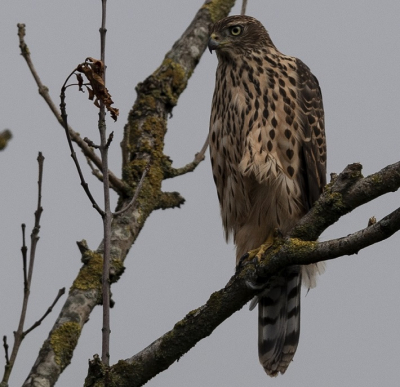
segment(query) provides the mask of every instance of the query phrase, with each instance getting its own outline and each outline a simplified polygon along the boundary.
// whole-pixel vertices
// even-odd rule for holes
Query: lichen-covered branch
[[[185,200],[178,192],[162,192],[162,193],[159,198],[159,200],[155,208],[156,209],[161,209],[166,210],[164,209],[180,208],[180,206],[184,204]]]
[[[160,67],[143,82],[137,86],[137,99],[130,113],[125,127],[122,152],[123,168],[123,180],[120,184],[121,188],[117,211],[128,206],[145,169],[151,159],[151,165],[134,206],[113,219],[111,227],[111,282],[115,282],[121,275],[124,269],[123,263],[132,245],[135,241],[146,220],[153,210],[166,207],[168,202],[170,207],[177,206],[178,202],[183,203],[183,199],[177,199],[172,206],[171,195],[161,193],[161,183],[164,178],[163,161],[165,157],[163,151],[168,117],[184,89],[206,46],[210,27],[214,21],[227,15],[234,4],[233,0],[206,1],[182,36],[168,53]],[[67,299],[26,381],[23,386],[53,386],[64,369],[70,362],[81,332],[93,309],[101,301],[101,274],[103,245],[102,242],[96,252],[81,246],[83,265],[69,292]],[[74,138],[74,132],[70,131],[71,136],[100,170],[102,164],[92,158],[93,151],[80,137]],[[118,181],[114,182],[110,173],[110,180],[114,187],[118,186]],[[51,108],[50,100],[46,99]],[[52,109],[54,114],[59,113]]]
[[[395,191],[399,188],[400,182],[400,162],[384,167],[381,171],[364,178],[361,173],[362,167],[360,163],[349,164],[340,175],[334,178],[332,182],[325,187],[324,192],[321,197],[310,211],[304,216],[293,230],[289,234],[290,236],[304,240],[316,240],[322,233],[325,229],[334,223],[342,216],[350,212],[355,208],[364,204],[384,194]]]
[[[189,313],[168,332],[137,354],[112,366],[108,374],[116,385],[123,387],[128,386],[140,387],[156,375],[166,369],[194,346],[197,342],[211,334],[215,328],[243,306],[267,284],[268,279],[289,265],[308,264],[345,255],[355,254],[361,249],[388,238],[400,229],[400,208],[396,210],[378,222],[371,224],[367,228],[342,238],[324,242],[314,242],[324,229],[336,222],[338,218],[369,201],[388,192],[396,191],[400,186],[400,163],[396,163],[366,178],[361,177],[361,164],[351,164],[327,186],[324,193],[307,216],[306,215],[287,237],[277,237],[272,247],[266,251],[260,262],[254,261],[244,263],[224,288],[212,294],[206,304]],[[90,368],[97,372],[96,377],[91,374],[86,381],[85,387],[101,385],[104,376],[94,359]],[[300,234],[304,236],[304,240],[293,237]]]

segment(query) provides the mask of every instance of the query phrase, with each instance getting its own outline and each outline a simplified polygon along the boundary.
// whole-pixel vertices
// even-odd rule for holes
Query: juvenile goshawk
[[[247,251],[271,244],[276,228],[285,235],[310,208],[319,196],[326,182],[326,147],[324,127],[324,115],[321,92],[317,80],[304,63],[296,58],[284,55],[276,48],[262,24],[254,18],[246,16],[232,16],[218,21],[213,27],[208,45],[209,49],[216,51],[218,59],[215,90],[212,103],[209,139],[212,168],[218,195],[226,238],[232,234],[236,245],[236,263]],[[268,285],[258,298],[259,312],[259,358],[267,374],[273,376],[285,372],[295,353],[298,344],[300,325],[300,291],[301,281],[308,288],[314,287],[316,274],[323,271],[323,264],[300,267],[296,266],[286,269]]]

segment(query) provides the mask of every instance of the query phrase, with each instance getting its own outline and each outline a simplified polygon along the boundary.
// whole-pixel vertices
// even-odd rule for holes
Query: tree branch
[[[154,209],[161,209],[163,210],[167,209],[178,208],[185,203],[185,199],[177,192],[162,192],[160,196],[157,204]]]
[[[50,96],[49,90],[42,82],[34,66],[30,55],[30,51],[24,39],[26,33],[25,24],[17,23],[21,54],[24,58],[34,78],[39,90],[39,93],[43,98],[47,104],[61,126],[64,127],[63,120],[59,111]],[[79,146],[86,157],[90,158],[95,165],[101,170],[102,166],[101,159],[94,153],[89,145],[82,139],[78,133],[73,130],[69,125],[68,129],[72,140]],[[122,181],[118,178],[110,171],[108,171],[110,181],[114,188],[118,193],[123,194],[125,193],[127,188]]]
[[[41,325],[42,321],[47,317],[47,315],[51,313],[54,307],[63,294],[65,294],[65,288],[63,288],[59,290],[57,295],[54,301],[53,302],[41,318],[33,324],[30,328],[23,332],[23,335],[24,337],[37,327]]]
[[[241,15],[245,15],[246,14],[247,0],[242,0],[242,2]]]
[[[37,158],[38,164],[38,196],[37,207],[34,214],[35,219],[34,226],[31,233],[31,244],[30,249],[29,264],[27,264],[27,249],[25,241],[25,224],[22,224],[22,234],[23,244],[21,249],[23,261],[24,293],[20,318],[17,330],[14,333],[14,342],[10,358],[7,362],[1,384],[1,386],[8,386],[8,381],[14,366],[20,347],[25,336],[24,331],[24,327],[26,316],[29,299],[33,273],[34,264],[36,256],[36,247],[39,240],[40,222],[41,216],[43,209],[41,205],[42,194],[43,171],[44,157],[40,151]],[[6,350],[6,357],[8,357],[8,353]]]
[[[70,154],[73,160],[77,170],[80,179],[81,185],[89,199],[92,205],[100,215],[104,219],[105,213],[99,206],[93,196],[85,179],[73,146],[68,124],[67,118],[65,98],[66,98],[66,94],[65,94],[67,86],[66,85],[71,76],[75,73],[76,69],[74,69],[72,73],[68,76],[61,89],[60,99],[61,99],[60,107],[61,111],[61,115],[68,143],[69,148],[71,153]]]
[[[380,171],[365,178],[361,174],[362,167],[360,163],[349,164],[342,173],[336,177],[325,187],[324,192],[311,210],[306,214],[289,234],[289,236],[305,240],[316,240],[326,228],[333,224],[342,216],[350,212],[354,209],[384,194],[397,191],[400,185],[400,161],[384,168]]]
[[[332,214],[347,213],[368,201],[392,191],[396,191],[400,186],[400,163],[396,163],[366,178],[361,178],[361,164],[351,164],[327,188],[308,215],[303,218],[290,234],[295,234],[301,230],[306,237],[306,241],[291,237],[276,238],[272,247],[266,251],[259,263],[257,261],[247,262],[240,267],[224,288],[212,294],[206,304],[188,313],[184,319],[175,324],[174,328],[165,334],[139,353],[124,361],[120,361],[111,367],[113,382],[120,386],[141,386],[153,377],[166,369],[194,346],[197,342],[211,334],[215,328],[243,306],[262,289],[268,285],[268,278],[275,275],[287,266],[308,264],[357,253],[361,249],[388,238],[400,229],[400,208],[396,210],[378,222],[364,229],[345,237],[325,242],[310,241],[306,232],[315,232],[313,224],[320,211],[329,211],[325,229],[337,220]],[[84,387],[91,387],[94,379],[88,378]],[[96,360],[90,365],[97,370]],[[97,375],[97,381],[103,377]]]
[[[194,160],[190,163],[181,168],[172,168],[171,161],[167,158],[164,169],[164,179],[172,178],[183,175],[189,172],[193,172],[200,163],[202,161],[205,159],[205,153],[208,147],[208,136],[200,152],[196,153]]]

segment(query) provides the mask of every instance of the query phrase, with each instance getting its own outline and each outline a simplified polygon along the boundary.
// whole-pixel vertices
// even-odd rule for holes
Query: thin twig
[[[22,254],[23,266],[24,288],[24,291],[27,291],[28,287],[27,270],[27,248],[25,239],[25,235],[26,225],[24,224],[21,225],[22,233],[22,238],[23,240],[21,250]]]
[[[208,147],[208,135],[203,146],[200,152],[196,153],[195,156],[194,160],[190,163],[181,168],[173,168],[169,166],[166,167],[164,171],[164,179],[172,178],[186,174],[186,173],[194,171],[201,161],[205,160],[205,153]]]
[[[66,84],[71,76],[74,74],[76,69],[74,69],[67,78],[62,87],[60,97],[61,101],[60,103],[61,115],[63,122],[66,135],[72,158],[74,162],[80,178],[81,184],[84,190],[92,204],[92,205],[98,212],[104,218],[104,212],[98,205],[91,193],[88,184],[85,180],[78,160],[75,152],[73,146],[69,129],[68,131],[68,126],[66,109],[65,96]]]
[[[104,214],[103,218],[104,238],[103,268],[102,279],[103,307],[102,343],[102,362],[107,366],[109,365],[110,353],[110,281],[110,256],[111,234],[111,220],[112,216],[110,204],[110,191],[108,173],[108,147],[112,139],[111,134],[108,141],[106,140],[105,105],[100,100],[99,124],[100,140],[100,149],[102,161],[103,184],[104,196]],[[100,31],[100,42],[101,60],[104,66],[104,70],[102,77],[105,86],[106,83],[106,66],[105,61],[106,29],[106,12],[107,0],[102,0],[102,19]]]
[[[47,315],[51,313],[54,307],[63,294],[65,294],[65,288],[63,288],[59,290],[57,295],[55,299],[51,305],[47,310],[43,316],[30,327],[30,328],[23,332],[23,337],[24,337],[41,324],[43,320],[47,317]]]
[[[95,167],[92,162],[87,156],[86,158],[87,162],[91,170],[93,175],[101,182],[103,182],[103,176],[99,170],[95,168]]]
[[[98,145],[94,144],[94,142],[88,138],[86,137],[85,136],[83,140],[92,148],[98,149],[101,147]]]
[[[114,131],[112,131],[109,136],[106,144],[106,147],[109,148],[114,137]]]
[[[19,45],[21,52],[21,54],[25,60],[34,78],[39,90],[39,93],[45,101],[61,126],[65,128],[60,112],[50,96],[48,88],[43,84],[32,62],[29,49],[24,39],[26,31],[25,30],[25,24],[19,23],[18,26]],[[101,160],[91,149],[80,136],[80,135],[69,126],[68,128],[71,138],[81,149],[85,155],[91,159],[96,166],[100,169],[102,168],[102,164]],[[114,175],[111,171],[108,171],[109,178],[115,190],[123,195],[127,190],[125,183]]]
[[[35,218],[35,222],[31,234],[31,244],[28,268],[28,275],[26,272],[27,263],[26,258],[25,231],[25,224],[22,225],[23,237],[23,246],[21,249],[23,257],[24,275],[24,294],[20,318],[17,330],[14,334],[14,342],[13,347],[9,361],[5,368],[2,384],[7,385],[10,376],[21,344],[24,338],[24,334],[23,332],[31,286],[37,244],[39,239],[40,224],[40,220],[43,209],[41,205],[42,191],[43,171],[44,157],[40,151],[37,158],[39,171],[38,176],[38,198],[36,210],[34,214]]]
[[[208,135],[207,137],[202,148],[199,153],[198,152],[195,156],[195,160],[193,161],[197,161],[199,163],[204,160],[205,156],[205,153],[207,149],[209,144],[209,140]]]
[[[135,193],[130,203],[124,208],[119,211],[115,212],[113,215],[114,217],[120,215],[126,211],[130,208],[133,207],[138,197],[143,185],[144,180],[150,168],[150,161],[149,161],[143,172],[142,176],[135,191]]]
[[[245,15],[246,14],[247,0],[242,0],[242,2],[241,15]]]
[[[3,337],[3,345],[5,352],[6,365],[9,365],[9,360],[8,349],[9,347],[7,343],[7,337],[5,334]]]

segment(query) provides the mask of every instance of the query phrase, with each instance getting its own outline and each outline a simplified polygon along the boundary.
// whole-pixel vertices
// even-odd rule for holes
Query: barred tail
[[[299,339],[300,329],[300,303],[301,281],[301,269],[298,265],[287,269],[282,276],[276,279],[270,288],[265,290],[259,297],[259,359],[266,372],[270,376],[277,376],[279,372],[283,374],[291,362],[296,351]]]

